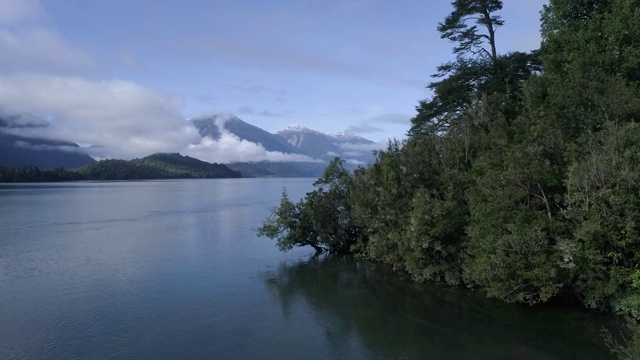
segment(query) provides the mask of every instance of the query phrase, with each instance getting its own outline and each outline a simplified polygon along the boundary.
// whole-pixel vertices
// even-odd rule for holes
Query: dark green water
[[[311,249],[297,249],[289,253],[280,253],[271,240],[255,237],[255,229],[277,203],[284,186],[293,200],[311,189],[312,179],[230,179],[226,180],[122,182],[0,185],[0,359],[115,359],[119,358],[190,359],[606,359],[611,358],[599,335],[599,326],[612,324],[609,318],[579,311],[506,305],[472,292],[417,285],[381,267],[344,257],[313,258]]]

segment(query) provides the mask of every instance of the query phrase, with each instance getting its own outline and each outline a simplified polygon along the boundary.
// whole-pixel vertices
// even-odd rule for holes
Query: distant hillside
[[[238,173],[225,173],[221,169],[203,168],[193,162],[186,164],[183,156],[180,160],[164,158],[161,164],[154,162],[159,155],[128,161],[111,160],[91,166],[86,166],[96,161],[85,153],[85,149],[72,142],[60,141],[46,135],[51,125],[44,119],[30,114],[8,115],[0,113],[0,165],[6,168],[5,173],[12,173],[4,178],[37,180],[47,178],[62,178],[68,175],[76,179],[77,175],[41,172],[39,176],[33,172],[33,167],[42,170],[85,168],[84,173],[94,179],[125,179],[195,177],[238,177]],[[229,165],[235,170],[252,177],[273,176],[292,176],[315,177],[321,175],[328,161],[337,156],[343,158],[350,169],[366,164],[373,160],[372,151],[376,144],[357,135],[345,132],[330,135],[298,126],[292,126],[274,134],[247,123],[227,111],[216,115],[195,118],[190,120],[201,136],[217,141],[230,134],[246,142],[259,145],[272,154],[265,156],[261,150],[254,160],[251,155],[237,158],[248,159],[245,163]],[[224,152],[243,151],[237,147],[213,147],[211,152]],[[211,153],[220,158],[232,158],[237,154]],[[295,159],[304,161],[266,162],[265,158],[284,160]],[[24,167],[32,169],[21,172],[10,170]],[[43,138],[25,137],[36,132]],[[247,148],[256,149],[252,145]]]
[[[93,158],[82,152],[80,147],[76,143],[49,139],[32,138],[18,135],[11,132],[31,128],[46,128],[49,124],[45,120],[30,114],[19,116],[0,115],[0,165],[11,168],[29,166],[34,166],[43,169],[65,168],[70,169],[79,167],[94,162]]]
[[[95,180],[119,180],[152,179],[193,178],[238,178],[242,176],[240,172],[235,171],[222,164],[209,163],[175,153],[158,153],[143,158],[130,160],[102,160],[77,169],[86,179]]]
[[[245,162],[241,163],[233,163],[226,165],[232,169],[241,172],[244,177],[318,177],[322,175],[328,163],[304,162],[271,162],[263,161],[261,162],[249,163]]]

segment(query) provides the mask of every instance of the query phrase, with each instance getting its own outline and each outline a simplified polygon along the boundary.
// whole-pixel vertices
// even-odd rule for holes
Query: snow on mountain
[[[358,135],[345,130],[342,131],[336,132],[330,135],[333,137],[342,142],[346,142],[367,143],[373,143],[373,142]]]
[[[245,122],[229,112],[224,112],[215,115],[195,118],[190,120],[199,132],[202,137],[208,136],[213,140],[219,140],[221,136],[222,132],[230,133],[241,140],[245,140],[262,146],[266,151],[278,152],[286,154],[300,154],[301,152],[281,137],[270,133],[258,127]]]
[[[360,165],[368,163],[373,157],[371,151],[376,145],[375,143],[350,132],[344,131],[338,132],[331,135],[297,125],[292,125],[276,133],[292,145],[306,154],[313,157],[328,160],[336,156],[340,157],[352,164]]]
[[[228,133],[242,140],[258,144],[268,151],[286,154],[305,155],[312,159],[327,161],[338,155],[351,165],[364,165],[373,159],[372,150],[377,148],[377,144],[358,135],[345,131],[338,132],[330,135],[299,125],[291,125],[275,134],[270,133],[258,127],[245,122],[229,112],[223,112],[215,115],[195,118],[190,120],[197,129],[202,137],[207,137],[215,141],[219,141],[223,135]]]

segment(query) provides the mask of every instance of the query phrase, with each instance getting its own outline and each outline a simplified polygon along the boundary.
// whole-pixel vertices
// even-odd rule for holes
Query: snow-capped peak
[[[339,131],[332,134],[330,135],[332,136],[339,139],[343,139],[347,140],[352,139],[363,139],[362,137],[358,135],[345,130],[341,131]]]
[[[286,127],[283,131],[297,132],[308,133],[316,133],[317,131],[304,127],[300,125],[294,124],[296,125],[290,125]]]

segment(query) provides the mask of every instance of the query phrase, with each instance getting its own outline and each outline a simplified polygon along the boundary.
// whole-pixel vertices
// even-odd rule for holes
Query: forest
[[[127,180],[172,179],[211,178],[240,178],[242,174],[229,168],[225,164],[209,163],[176,153],[157,153],[141,158],[126,160],[109,159],[97,161],[73,170],[66,170],[62,168],[52,169],[43,169],[33,166],[11,168],[0,166],[0,182],[50,182],[80,180]]]
[[[502,0],[454,0],[451,13],[436,27],[442,38],[452,43],[455,60],[439,65],[428,86],[432,96],[418,102],[406,141],[391,141],[385,150],[377,152],[375,162],[352,173],[346,170],[341,159],[334,159],[303,200],[292,202],[284,190],[281,202],[257,233],[275,239],[281,250],[308,245],[320,252],[349,253],[386,264],[420,281],[472,288],[508,302],[534,304],[554,301],[601,311],[611,311],[640,321],[640,123],[640,0],[550,0],[541,12],[541,48],[530,52],[499,52],[499,28],[509,28],[500,15]]]

